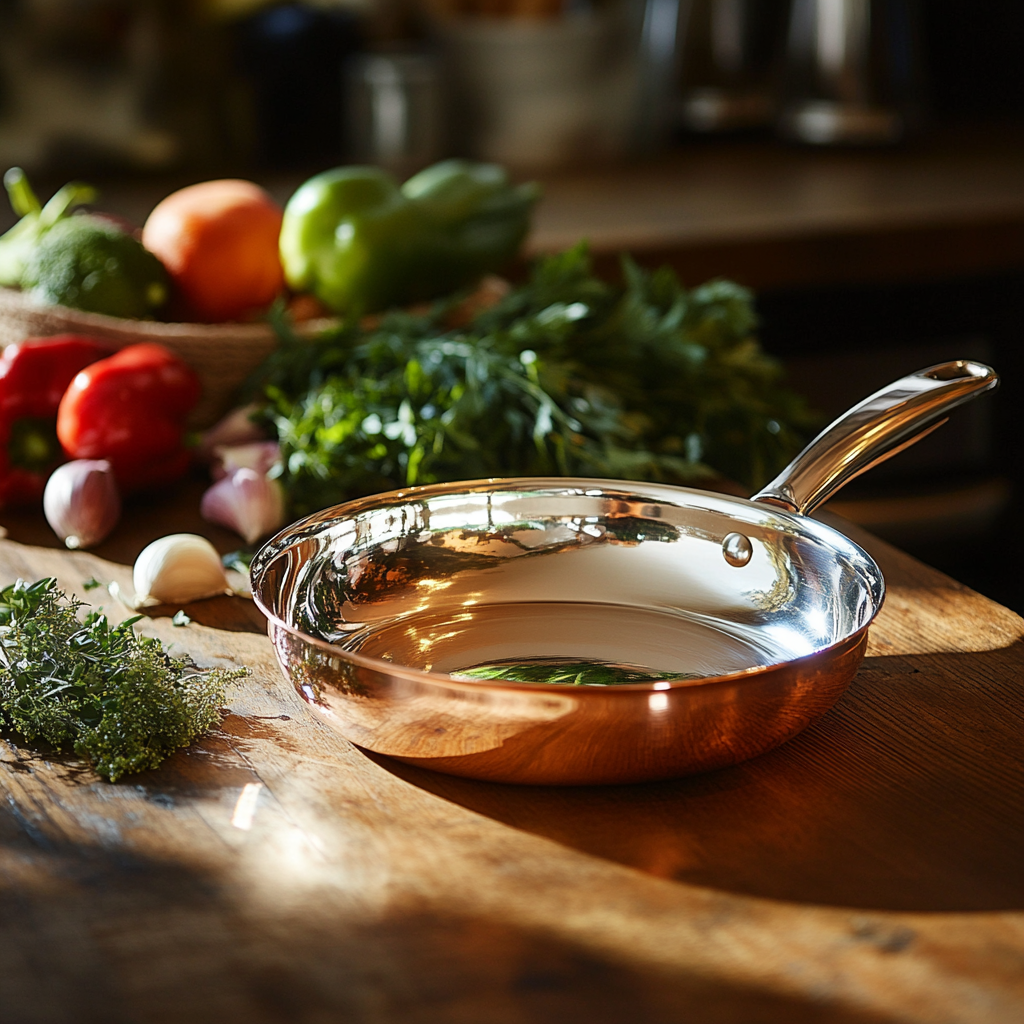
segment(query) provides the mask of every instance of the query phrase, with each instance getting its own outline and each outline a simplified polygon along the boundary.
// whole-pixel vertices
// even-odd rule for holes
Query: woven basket
[[[260,323],[197,324],[131,320],[84,312],[61,306],[37,304],[25,293],[0,287],[0,346],[34,337],[44,337],[65,333],[84,334],[107,342],[118,348],[141,342],[156,342],[168,348],[197,371],[203,386],[202,398],[189,419],[190,426],[198,428],[209,426],[232,407],[237,390],[249,375],[277,346],[276,336],[269,325]],[[332,320],[307,320],[295,327],[302,336],[312,336],[330,325]]]

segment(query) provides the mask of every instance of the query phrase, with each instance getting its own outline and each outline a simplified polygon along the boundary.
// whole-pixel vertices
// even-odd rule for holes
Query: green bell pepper
[[[286,205],[280,241],[280,252],[287,282],[295,291],[310,291],[336,312],[367,312],[442,295],[500,268],[515,255],[528,231],[530,212],[540,193],[534,184],[511,186],[503,168],[451,159],[428,168],[399,186],[391,175],[375,167],[343,167],[319,174],[301,186]]]

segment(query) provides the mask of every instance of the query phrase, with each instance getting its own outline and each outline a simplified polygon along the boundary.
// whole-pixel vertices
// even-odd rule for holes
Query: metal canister
[[[443,155],[444,142],[441,77],[438,62],[431,53],[423,51],[365,54],[350,63],[348,71],[348,156],[356,162],[378,164],[403,177],[431,164]]]
[[[691,0],[684,12],[679,121],[689,130],[701,132],[725,131],[771,125],[776,115],[779,67],[787,13],[786,0]]]
[[[913,0],[793,0],[787,40],[784,100],[777,127],[782,136],[811,144],[881,144],[899,141],[920,122],[922,112],[917,3]]]

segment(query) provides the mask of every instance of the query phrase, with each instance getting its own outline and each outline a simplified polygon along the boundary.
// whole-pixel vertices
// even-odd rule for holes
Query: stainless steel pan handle
[[[987,365],[967,360],[958,360],[928,368],[900,379],[862,401],[821,432],[770,484],[753,496],[753,500],[775,505],[800,514],[808,514],[851,480],[913,444],[944,423],[948,414],[953,408],[998,385],[998,375]]]

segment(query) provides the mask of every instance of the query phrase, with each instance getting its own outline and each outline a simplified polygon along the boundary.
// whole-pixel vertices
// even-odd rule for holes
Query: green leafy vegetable
[[[92,611],[79,620],[80,603],[59,591],[53,578],[28,584],[21,580],[0,590],[0,724],[19,733],[31,741],[42,740],[62,751],[69,748],[90,761],[97,772],[113,781],[123,775],[158,766],[175,749],[189,745],[218,719],[226,684],[247,674],[248,670],[199,670],[190,659],[170,657],[159,640],[139,636],[132,627],[139,617],[112,626],[104,615]]]
[[[42,207],[21,168],[10,168],[3,178],[13,210],[22,219],[0,238],[0,285],[20,287],[42,302],[125,318],[149,318],[166,303],[169,293],[167,275],[160,261],[143,247],[140,241],[105,217],[72,212],[75,207],[95,201],[96,189],[80,183],[68,183]]]
[[[52,226],[40,240],[27,261],[22,283],[41,302],[124,318],[151,318],[167,301],[169,290],[166,272],[157,258],[145,249],[137,239],[98,217],[82,215],[63,219]]]
[[[240,549],[228,553],[222,556],[221,560],[225,569],[229,570],[233,570],[245,576],[249,576],[250,566],[255,554],[255,550],[245,549]]]
[[[697,679],[702,677],[694,673],[660,673],[633,667],[594,662],[570,662],[534,660],[523,662],[495,663],[458,671],[452,674],[457,678],[480,680],[502,680],[529,683],[600,686],[608,686],[659,681]]]
[[[790,459],[811,421],[801,399],[781,387],[781,368],[758,347],[750,292],[722,280],[687,291],[669,269],[648,273],[624,260],[624,285],[616,287],[594,278],[587,249],[583,245],[538,262],[529,281],[460,327],[450,326],[460,310],[458,298],[437,303],[426,313],[391,312],[368,330],[351,321],[313,342],[296,338],[279,319],[282,346],[261,369],[255,383],[266,397],[266,417],[276,426],[282,447],[282,480],[295,513],[306,513],[352,497],[411,484],[507,475],[582,475],[689,483],[720,473],[756,488]]]
[[[27,267],[38,245],[52,227],[66,218],[74,207],[93,202],[97,192],[89,186],[75,182],[65,185],[42,207],[21,168],[12,167],[5,174],[3,180],[13,210],[21,219],[7,233],[0,237],[0,286],[23,286]]]

